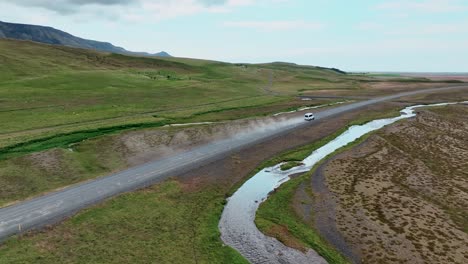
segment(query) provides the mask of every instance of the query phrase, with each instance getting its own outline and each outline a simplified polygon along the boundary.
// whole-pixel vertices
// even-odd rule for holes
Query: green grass
[[[160,127],[168,123],[165,122],[155,122],[153,123],[148,123],[130,124],[111,127],[103,127],[94,129],[78,131],[67,133],[58,134],[44,138],[40,138],[8,146],[0,149],[0,160],[16,157],[53,148],[67,148],[71,145],[87,139],[93,138],[104,135],[114,134],[118,132],[134,129],[138,129],[156,127]]]
[[[83,211],[69,220],[49,230],[30,236],[10,239],[0,247],[0,258],[2,263],[189,263],[248,263],[243,257],[234,250],[222,244],[217,226],[224,205],[224,196],[220,188],[208,188],[201,191],[184,191],[177,182],[168,181],[154,187],[132,193],[125,194],[107,201],[101,205]]]
[[[128,166],[123,152],[119,151],[119,147],[112,136],[98,137],[88,141],[84,144],[75,144],[70,150],[66,149],[58,148],[37,154],[30,155],[0,160],[0,184],[2,187],[0,194],[0,206],[4,205],[10,202],[27,198],[59,188],[110,173],[116,171],[124,169]]]
[[[94,137],[137,128],[156,127],[164,124],[203,121],[214,121],[235,119],[268,114],[275,111],[294,98],[287,96],[273,96],[265,93],[261,88],[267,81],[267,76],[259,72],[261,67],[252,65],[246,68],[224,63],[173,58],[166,60],[123,56],[57,46],[44,45],[21,41],[0,40],[1,62],[0,69],[0,121],[4,125],[0,131],[0,160],[56,147],[63,147]],[[315,74],[326,73],[328,77],[338,74],[309,67]],[[274,65],[267,68],[275,69]]]

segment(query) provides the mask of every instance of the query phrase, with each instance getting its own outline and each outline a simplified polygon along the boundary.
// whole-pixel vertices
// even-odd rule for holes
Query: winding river
[[[456,102],[454,103],[443,103],[427,105],[421,105],[411,106],[401,110],[401,115],[393,118],[380,119],[369,122],[365,124],[352,126],[333,140],[311,153],[308,157],[303,160],[303,165],[295,167],[285,171],[280,170],[281,164],[266,168],[256,174],[242,185],[228,200],[219,223],[219,228],[221,232],[221,238],[224,243],[234,248],[248,260],[252,263],[328,263],[312,249],[305,253],[295,249],[287,247],[274,238],[266,236],[258,230],[254,222],[256,213],[260,203],[266,200],[269,193],[282,184],[290,179],[290,175],[308,171],[321,160],[338,149],[352,142],[366,134],[403,119],[416,116],[415,109],[422,107],[439,106],[468,102]]]

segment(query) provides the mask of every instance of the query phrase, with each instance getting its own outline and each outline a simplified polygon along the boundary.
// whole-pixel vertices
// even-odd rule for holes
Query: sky
[[[281,61],[310,65],[339,68],[348,71],[399,71],[422,72],[468,72],[468,0],[415,0],[411,1],[389,0],[357,0],[353,1],[323,0],[13,0],[0,0],[0,20],[7,22],[46,25],[59,29],[80,37],[109,42],[132,51],[158,52],[164,50],[175,56],[235,62],[255,63]]]

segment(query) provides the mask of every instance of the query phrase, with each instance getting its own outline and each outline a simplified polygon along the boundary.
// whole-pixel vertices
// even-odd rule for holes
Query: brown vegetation
[[[336,203],[336,222],[338,229],[354,252],[359,252],[363,263],[466,263],[468,259],[467,249],[468,241],[468,163],[468,106],[457,105],[422,110],[416,118],[393,125],[373,135],[363,144],[338,156],[327,164],[324,170],[328,187]]]

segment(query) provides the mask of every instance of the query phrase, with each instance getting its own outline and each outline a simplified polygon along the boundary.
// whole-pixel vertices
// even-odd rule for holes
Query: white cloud
[[[227,3],[228,6],[240,6],[251,5],[259,1],[251,0],[228,0]]]
[[[319,23],[305,21],[299,20],[282,20],[280,21],[230,21],[223,23],[224,26],[229,27],[243,28],[259,30],[266,31],[277,31],[292,30],[301,29],[318,30],[323,28],[323,24]]]
[[[459,22],[461,23],[457,23],[435,24],[430,24],[426,25],[422,28],[421,29],[420,33],[427,34],[434,34],[438,35],[443,34],[457,34],[468,33],[468,22]]]
[[[382,24],[373,22],[361,22],[354,26],[354,28],[359,30],[368,31],[380,30],[384,28],[384,27]]]
[[[244,7],[255,5],[265,5],[275,3],[281,3],[288,0],[140,0],[141,6],[144,12],[141,16],[151,15],[153,19],[160,20],[173,18],[183,16],[192,15],[200,13],[225,13],[233,11],[235,8]],[[135,17],[138,14],[134,14]]]
[[[16,0],[12,3],[12,1],[0,0],[0,3],[10,3],[15,4],[20,6],[29,7],[37,7],[56,12],[63,15],[75,13],[79,11],[82,7],[93,6],[97,6],[104,7],[120,5],[119,6],[127,5],[131,5],[139,2],[139,0]]]
[[[120,17],[128,21],[135,22],[149,21],[169,19],[177,17],[197,14],[202,13],[214,13],[231,12],[236,8],[257,5],[267,5],[273,3],[278,3],[288,1],[286,0],[17,0],[13,1],[9,0],[0,0],[0,5],[4,4],[38,10],[40,12],[55,12],[57,15],[68,16],[96,15],[96,18],[104,18],[100,14],[105,14],[115,19]]]
[[[237,8],[245,7],[255,5],[264,5],[274,3],[279,3],[287,0],[139,0],[139,5],[132,8],[126,8],[121,15],[125,20],[132,22],[155,21],[165,20],[179,17],[207,13],[205,14],[214,13],[228,13],[233,11]]]
[[[423,1],[387,1],[377,5],[376,8],[380,10],[385,10],[399,12],[417,12],[440,13],[445,13],[467,11],[468,9],[468,5],[465,3],[462,4],[460,1],[452,0],[425,0]]]
[[[377,33],[382,36],[405,36],[409,37],[414,36],[420,37],[448,35],[452,35],[468,33],[468,20],[461,20],[448,23],[408,23],[406,20],[404,24],[401,23],[397,24],[387,24],[371,22],[367,21],[359,23],[354,25],[353,28],[360,31],[372,32]]]
[[[144,11],[145,12],[141,15],[146,18],[149,13],[153,19],[157,20],[168,19],[181,16],[185,16],[203,12],[212,12],[221,11],[218,5],[206,5],[202,2],[191,0],[181,0],[177,1],[143,1],[141,5]]]
[[[227,6],[245,6],[257,4],[266,5],[270,4],[283,3],[290,2],[290,0],[229,0],[225,1]]]

